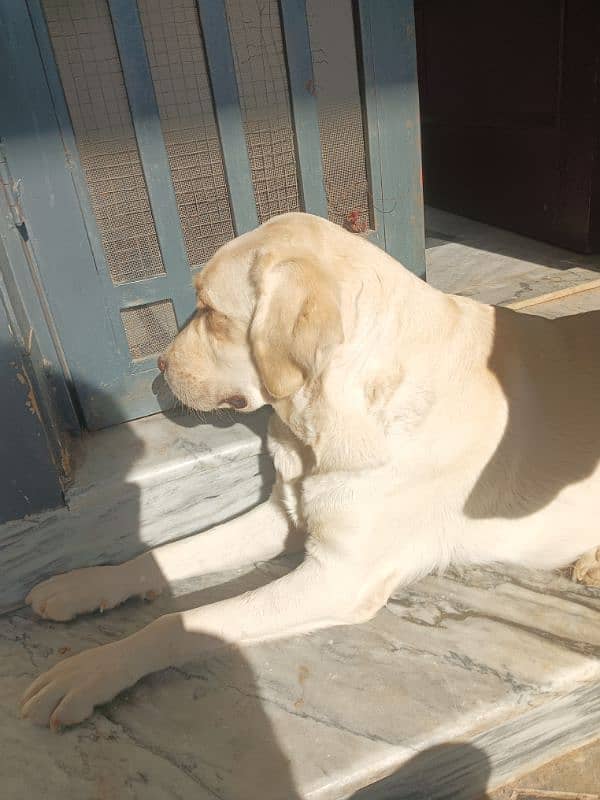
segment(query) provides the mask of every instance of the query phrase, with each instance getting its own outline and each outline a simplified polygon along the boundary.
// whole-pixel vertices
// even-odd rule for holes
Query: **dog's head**
[[[324,370],[334,350],[343,340],[338,284],[323,266],[319,251],[319,225],[308,215],[294,214],[272,220],[257,230],[233,240],[218,251],[196,280],[197,310],[193,317],[164,353],[159,362],[171,390],[188,407],[203,411],[228,406],[245,412],[290,397]]]

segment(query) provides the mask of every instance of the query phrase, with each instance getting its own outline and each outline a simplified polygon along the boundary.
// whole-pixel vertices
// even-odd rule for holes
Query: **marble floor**
[[[585,589],[560,576],[519,570],[500,573],[488,568],[427,578],[395,595],[371,623],[218,654],[145,679],[77,727],[56,735],[18,718],[16,701],[31,679],[63,657],[132,632],[162,612],[217,600],[262,583],[290,568],[282,561],[181,586],[173,596],[150,603],[132,602],[103,616],[91,615],[65,625],[36,620],[24,609],[0,619],[0,783],[5,800],[44,796],[50,800],[100,800],[106,798],[260,800],[363,798],[474,798],[518,772],[597,735],[600,718],[600,625],[600,591]],[[381,784],[360,790],[390,774]]]
[[[280,561],[233,573],[209,576],[175,588],[171,595],[150,603],[132,601],[106,615],[90,615],[65,625],[37,620],[24,607],[0,617],[0,797],[6,800],[43,797],[52,800],[176,800],[306,800],[341,800],[345,798],[393,798],[411,800],[475,800],[519,774],[596,737],[600,728],[600,591],[577,586],[562,575],[516,570],[475,569],[426,579],[396,594],[371,623],[238,650],[225,650],[191,664],[146,678],[74,729],[56,735],[17,718],[17,698],[32,679],[61,658],[133,632],[163,612],[215,601],[257,586],[290,569],[290,563]],[[445,289],[504,303],[597,278],[598,258],[579,256],[430,210],[428,264],[430,282]],[[587,292],[560,302],[535,305],[527,312],[553,315],[600,307],[600,292]],[[260,434],[246,436],[247,459],[258,457]],[[193,467],[174,462],[172,474],[183,483]],[[231,470],[237,454],[227,449],[222,470]],[[140,476],[144,488],[164,481],[166,477]],[[186,456],[195,434],[180,435]],[[209,449],[198,474],[217,458]],[[208,490],[203,501],[209,515],[211,499],[221,502]],[[15,563],[27,563],[23,550]],[[246,481],[254,474],[249,462]],[[58,547],[70,546],[66,536]]]
[[[436,209],[428,208],[426,212],[426,245],[427,279],[429,283],[447,292],[461,294],[489,303],[502,305],[523,300],[600,278],[600,254],[584,255],[576,253]]]

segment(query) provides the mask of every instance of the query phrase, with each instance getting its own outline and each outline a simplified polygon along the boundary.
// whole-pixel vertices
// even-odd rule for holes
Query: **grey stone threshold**
[[[268,496],[273,478],[271,463],[266,451],[266,430],[268,413],[266,409],[253,415],[233,417],[224,415],[206,423],[191,415],[156,415],[92,434],[83,439],[75,472],[75,483],[66,495],[67,507],[0,525],[0,611],[18,606],[32,585],[50,575],[87,565],[122,562],[152,547],[200,531],[238,515]]]
[[[482,794],[564,752],[597,737],[600,723],[600,591],[588,590],[559,575],[534,571],[479,568],[429,577],[397,593],[371,622],[239,649],[230,648],[145,679],[93,715],[86,723],[57,736],[17,719],[16,699],[34,677],[67,655],[130,634],[163,613],[218,601],[261,585],[291,568],[291,562],[281,560],[243,570],[191,580],[151,604],[136,600],[103,615],[89,615],[64,625],[37,620],[26,609],[0,618],[0,738],[3,742],[0,770],[5,800],[44,796],[48,800],[79,800],[83,797],[198,800],[340,800],[347,798],[385,800],[482,800]]]
[[[600,256],[579,254],[433,208],[426,208],[427,237],[426,242],[427,279],[431,284],[447,292],[461,294],[491,304],[504,305],[574,286],[600,277]]]
[[[579,747],[597,738],[600,727],[600,688],[596,681],[561,696],[550,700],[542,706],[486,731],[461,740],[447,742],[425,748],[390,776],[369,786],[351,796],[355,800],[458,800],[481,800],[487,791],[498,788],[554,758]]]

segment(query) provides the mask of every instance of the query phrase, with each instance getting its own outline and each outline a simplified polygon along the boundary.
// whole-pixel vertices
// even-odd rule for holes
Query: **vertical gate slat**
[[[44,374],[60,418],[68,431],[78,431],[80,423],[67,381],[68,367],[65,363],[64,355],[58,343],[58,335],[51,319],[47,304],[38,291],[39,277],[29,253],[24,247],[10,210],[8,196],[0,185],[0,251],[5,257],[0,264],[0,287],[4,284],[4,291],[13,310],[17,324],[14,329],[27,332],[32,338],[26,344],[27,355],[36,374]],[[0,141],[0,182],[9,183],[14,180],[8,169]],[[60,438],[53,425],[48,437],[54,442]],[[46,393],[40,386],[42,404]]]
[[[179,324],[183,323],[193,310],[195,301],[191,285],[191,277],[162,130],[139,14],[135,0],[108,0],[114,30],[141,161],[164,265],[171,282],[171,295]]]
[[[98,302],[98,273],[70,171],[67,167],[63,141],[49,92],[44,68],[26,4],[0,0],[0,94],[3,145],[12,174],[18,176],[20,197],[29,235],[29,245],[33,251],[50,312],[82,404],[86,409],[92,395],[106,399],[106,393],[120,369],[119,359],[114,352],[101,345],[113,337],[103,301]]]
[[[385,239],[385,219],[383,203],[383,181],[381,171],[381,163],[377,98],[373,60],[373,50],[370,17],[368,12],[360,5],[360,45],[362,57],[364,88],[365,129],[367,152],[367,166],[375,226],[375,230],[368,238],[384,250],[386,246]]]
[[[371,131],[377,130],[382,192],[378,217],[383,221],[386,250],[417,275],[425,277],[425,261],[421,172],[421,151],[416,52],[413,0],[359,0],[362,45],[367,93],[367,113],[370,147],[372,143]]]
[[[227,22],[226,12],[223,0],[197,0],[215,107],[215,113],[219,131],[235,229],[238,235],[255,228],[258,222],[251,172],[241,111],[233,56]]]
[[[104,290],[109,297],[115,293],[115,287],[111,278],[100,233],[90,200],[88,188],[79,157],[75,136],[60,77],[40,0],[28,0],[28,7],[36,38],[45,71],[70,168],[93,255]],[[117,306],[110,302],[105,305],[113,331],[115,344],[114,357],[120,362],[121,368],[125,368],[130,361],[129,348]]]
[[[318,112],[315,91],[310,41],[305,0],[280,0],[280,3],[289,79],[302,196],[305,211],[327,218],[328,212],[327,200],[324,185]]]

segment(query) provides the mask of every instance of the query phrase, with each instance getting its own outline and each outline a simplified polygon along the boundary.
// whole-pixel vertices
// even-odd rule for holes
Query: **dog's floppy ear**
[[[250,330],[250,342],[256,364],[265,388],[274,399],[281,399],[292,395],[310,378],[322,371],[335,347],[343,342],[343,330],[336,286],[312,260],[305,258],[280,260],[274,253],[258,253],[251,274],[257,293],[257,303]]]

